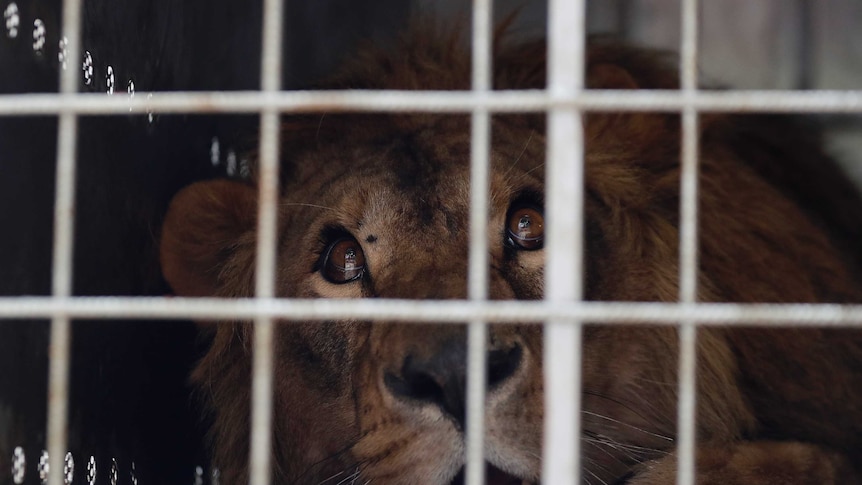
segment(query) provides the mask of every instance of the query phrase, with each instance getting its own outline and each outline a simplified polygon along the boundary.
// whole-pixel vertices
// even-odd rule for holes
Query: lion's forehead
[[[470,206],[471,182],[469,155],[455,156],[440,148],[424,150],[423,146],[397,141],[394,147],[375,148],[365,147],[351,150],[340,157],[329,167],[288,190],[288,196],[294,203],[317,204],[325,206],[328,210],[320,213],[321,217],[349,229],[367,225],[379,228],[389,226],[394,229],[437,234],[442,230],[454,236],[466,229]],[[542,192],[542,172],[522,168],[516,159],[492,150],[490,155],[489,216],[505,211],[513,196],[526,188],[533,192]]]

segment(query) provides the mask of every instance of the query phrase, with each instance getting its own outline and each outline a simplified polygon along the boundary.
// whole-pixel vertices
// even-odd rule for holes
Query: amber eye
[[[543,248],[544,228],[544,219],[541,211],[532,206],[517,206],[508,212],[507,231],[508,241],[513,248],[525,250],[537,250]]]
[[[358,279],[363,275],[365,268],[365,260],[364,253],[360,245],[352,237],[343,237],[330,244],[325,253],[321,269],[321,273],[325,279],[334,284],[340,284],[349,282]]]

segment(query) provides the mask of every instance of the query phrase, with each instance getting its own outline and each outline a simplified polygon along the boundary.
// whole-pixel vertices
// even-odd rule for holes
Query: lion
[[[464,299],[467,295],[470,119],[462,114],[352,113],[286,116],[282,127],[277,282],[277,297],[334,298]],[[272,483],[454,484],[463,483],[465,410],[466,326],[349,319],[324,322],[281,322],[276,327]],[[700,122],[699,302],[860,302],[862,297],[858,248],[860,198],[822,149],[814,130],[782,117],[704,114]],[[697,484],[860,484],[862,445],[862,336],[848,329],[739,327],[699,329],[697,344]],[[585,118],[586,232],[586,299],[598,301],[678,301],[680,122],[678,113],[589,113]],[[583,483],[645,485],[675,483],[678,335],[673,326],[587,324],[583,340]],[[529,113],[493,115],[488,226],[490,299],[533,300],[543,298],[544,239],[545,115]],[[254,183],[241,180],[207,180],[185,187],[172,201],[161,234],[161,261],[165,278],[179,296],[244,297],[253,296],[257,198]],[[543,394],[542,327],[531,322],[489,327],[485,451],[488,484],[538,484],[542,462]],[[238,321],[210,326],[211,344],[191,377],[211,415],[213,459],[224,484],[248,482],[252,324]],[[470,56],[456,36],[418,30],[390,50],[364,49],[324,88],[469,90]],[[663,55],[595,38],[589,43],[586,76],[590,89],[677,89],[678,73]],[[545,87],[545,43],[527,42],[494,47],[494,89],[541,89]]]

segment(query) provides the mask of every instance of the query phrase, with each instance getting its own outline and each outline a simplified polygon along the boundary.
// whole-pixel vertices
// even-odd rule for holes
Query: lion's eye
[[[343,237],[330,244],[325,252],[321,268],[321,273],[325,279],[334,284],[343,284],[358,279],[363,275],[365,268],[365,259],[363,250],[356,240],[350,237]]]
[[[524,250],[537,250],[543,248],[544,228],[544,220],[542,212],[533,206],[529,205],[523,206],[516,206],[510,211],[507,217],[507,235],[508,241],[513,248]]]

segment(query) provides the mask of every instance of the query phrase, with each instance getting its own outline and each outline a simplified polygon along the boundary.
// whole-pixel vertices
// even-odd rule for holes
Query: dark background
[[[162,295],[170,293],[158,270],[157,243],[161,218],[173,193],[195,180],[234,174],[242,154],[255,147],[257,116],[178,115],[149,117],[144,112],[129,115],[79,118],[73,284],[75,295]],[[132,461],[140,484],[193,484],[198,465],[209,475],[201,440],[201,425],[186,380],[199,351],[192,322],[78,321],[73,324],[71,377],[69,449],[75,460],[75,483],[85,483],[86,462],[92,454],[97,462],[97,484],[109,484],[111,458],[118,460],[120,484],[129,483]],[[259,89],[261,2],[202,0],[85,0],[82,47],[94,58],[93,83],[85,86],[81,66],[67,66],[81,72],[81,92],[107,92],[107,65],[115,74],[115,96],[126,96],[129,79],[134,82],[136,96],[175,90],[250,90]],[[0,117],[0,296],[50,295],[53,211],[57,125],[55,117]],[[285,22],[284,87],[299,88],[329,72],[360,39],[385,37],[400,27],[406,16],[406,3],[397,0],[373,1],[330,0],[286,2]],[[0,484],[12,483],[11,460],[14,447],[23,447],[27,458],[26,484],[39,484],[36,463],[45,443],[48,322],[0,320]],[[20,23],[17,38],[10,38],[4,21],[0,20],[0,94],[58,91],[61,2],[57,0],[18,0]],[[32,32],[35,18],[44,21],[47,41],[42,52],[34,52]],[[218,139],[219,153],[213,163],[212,140]],[[11,2],[1,0],[0,13]]]

